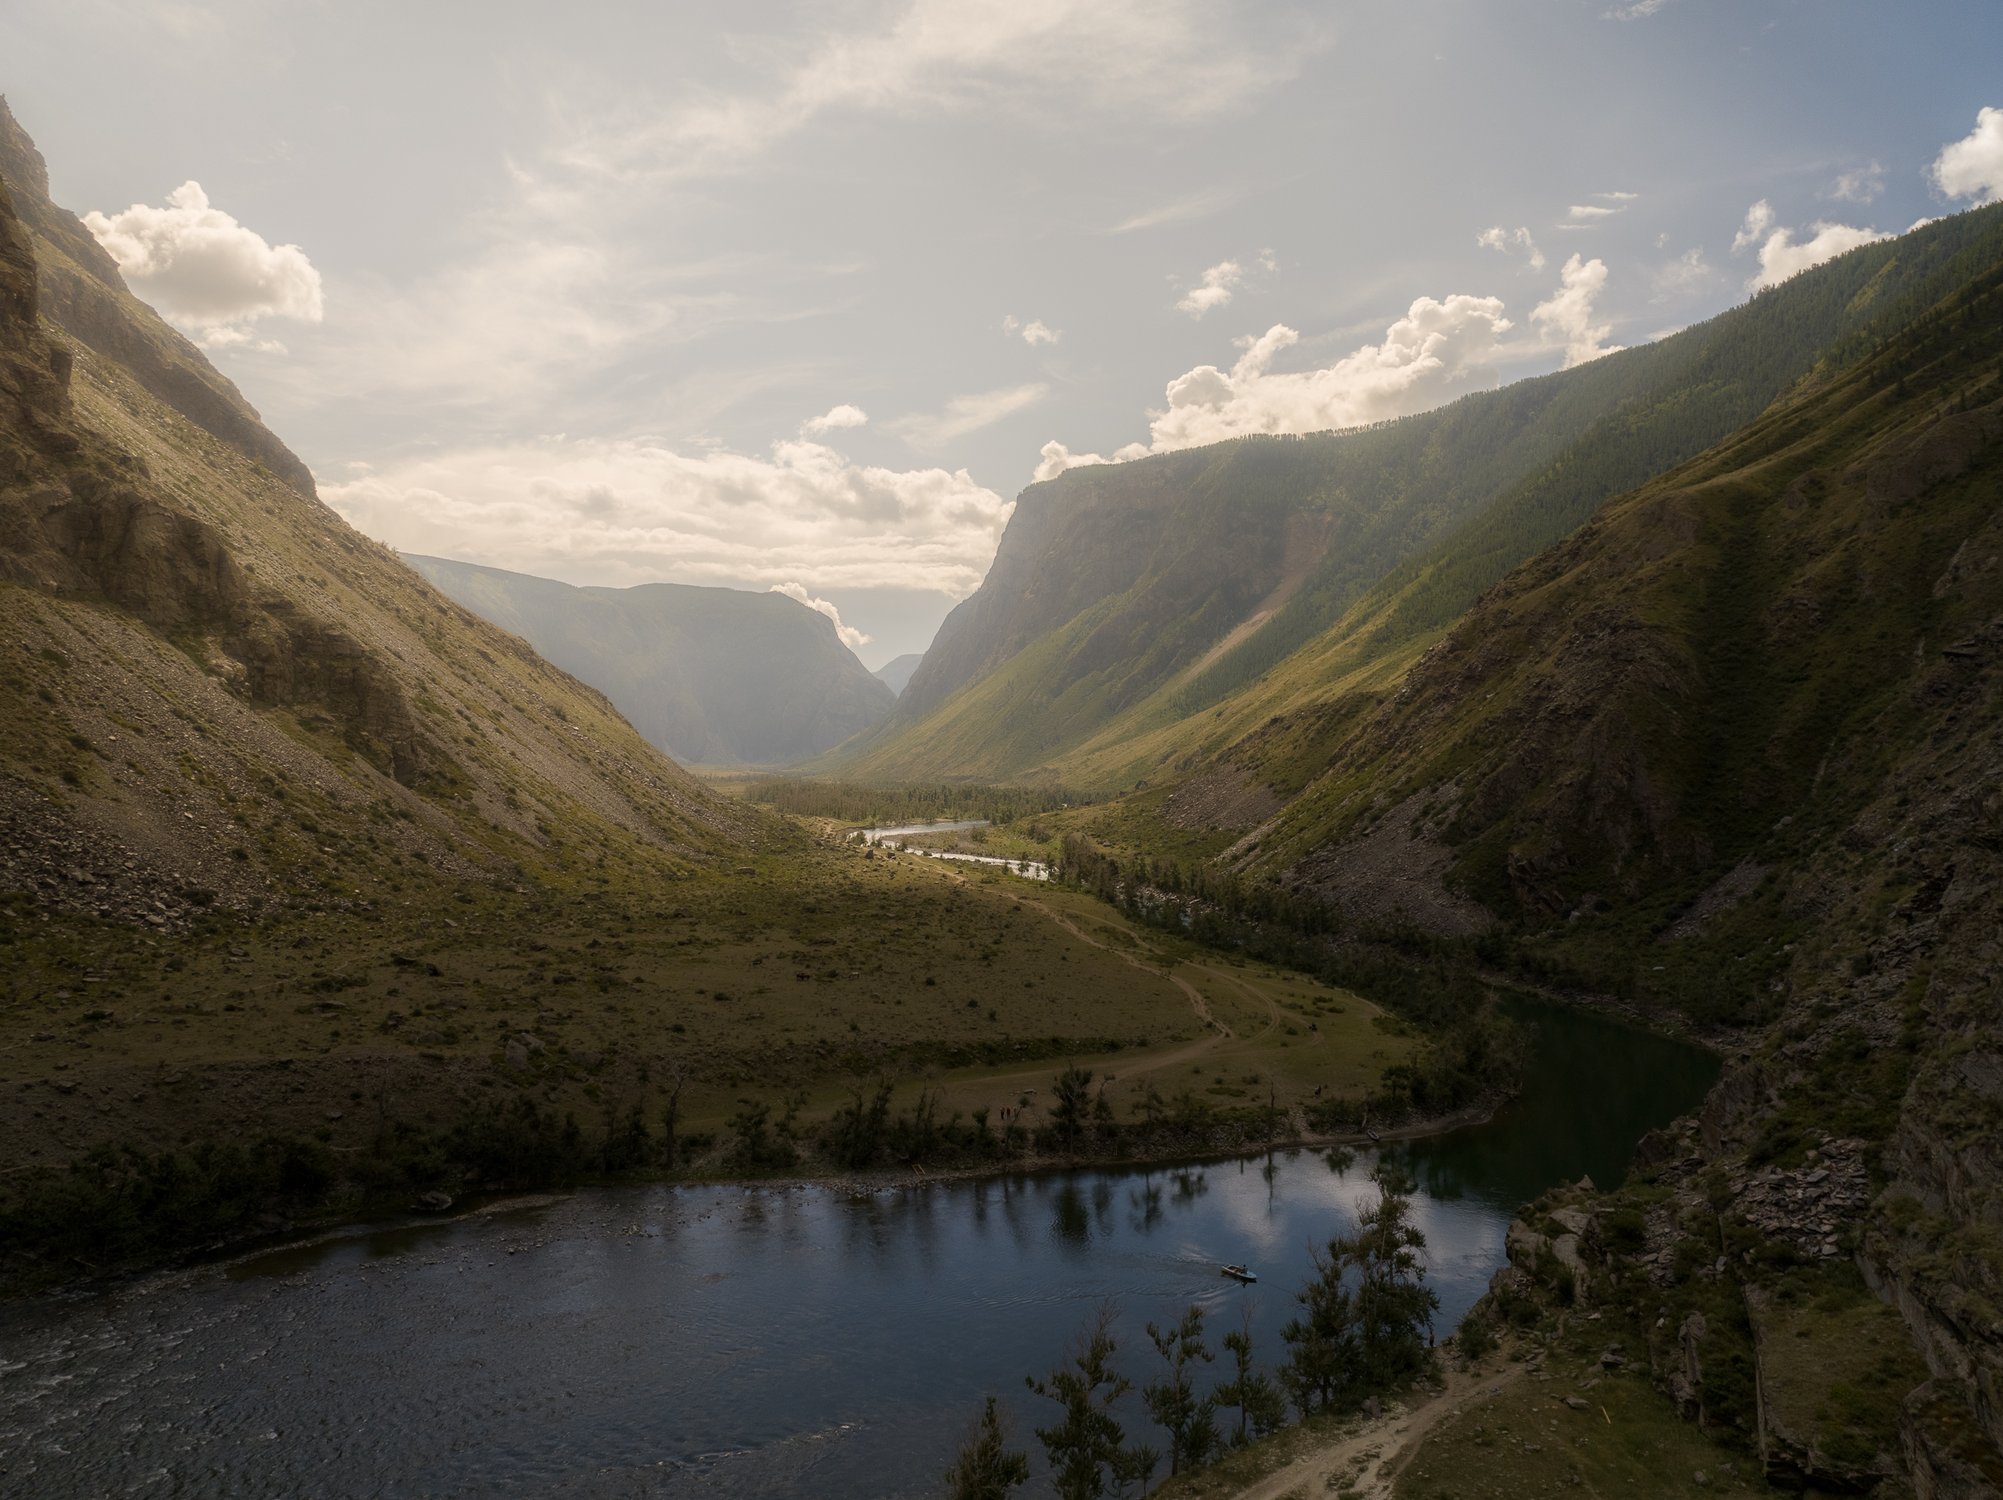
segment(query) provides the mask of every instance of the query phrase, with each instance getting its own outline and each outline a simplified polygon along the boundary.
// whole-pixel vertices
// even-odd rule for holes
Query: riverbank
[[[1203,1141],[1165,1140],[1152,1149],[1036,1150],[981,1160],[854,1169],[830,1163],[782,1172],[748,1173],[727,1168],[727,1147],[710,1147],[707,1165],[685,1170],[584,1174],[562,1182],[484,1185],[460,1190],[454,1206],[437,1211],[414,1204],[415,1190],[403,1189],[320,1213],[287,1218],[267,1214],[244,1232],[104,1265],[43,1265],[0,1278],[0,1303],[38,1297],[61,1298],[109,1290],[159,1272],[227,1263],[361,1234],[446,1224],[561,1200],[580,1192],[658,1187],[689,1189],[825,1190],[846,1197],[861,1198],[938,1185],[1050,1176],[1071,1172],[1171,1171],[1300,1151],[1345,1151],[1425,1140],[1485,1123],[1506,1100],[1501,1099],[1433,1119],[1409,1121],[1373,1133],[1297,1131],[1285,1136],[1255,1138],[1243,1133]]]
[[[1262,1369],[1282,1361],[1294,1292],[1312,1273],[1310,1248],[1349,1226],[1380,1154],[1414,1177],[1443,1333],[1486,1288],[1526,1181],[1571,1181],[1626,1153],[1543,1113],[1544,1078],[1477,1127],[1422,1135],[1446,1122],[1413,1122],[1374,1150],[1294,1149],[1120,1168],[1102,1157],[1066,1171],[1052,1152],[984,1171],[887,1169],[597,1188],[468,1202],[443,1217],[399,1214],[154,1278],[125,1292],[0,1307],[0,1341],[22,1368],[0,1384],[0,1440],[16,1457],[13,1481],[24,1496],[120,1492],[144,1474],[199,1474],[246,1497],[356,1487],[385,1494],[490,1493],[508,1482],[551,1491],[813,1496],[825,1500],[928,1496],[983,1393],[1001,1392],[1017,1435],[1048,1418],[1021,1381],[1050,1371],[1082,1323],[1117,1303],[1121,1368],[1139,1380],[1153,1360],[1143,1330],[1204,1306],[1212,1345],[1248,1320]],[[1636,1105],[1629,1074],[1676,1075],[1685,1049],[1587,1018],[1553,1015],[1547,1044],[1610,1136],[1637,1134],[1690,1104],[1704,1079]],[[1149,1436],[1137,1395],[1117,1414],[1135,1440]],[[1227,1260],[1251,1264],[1260,1280],[1249,1288],[1218,1275]]]

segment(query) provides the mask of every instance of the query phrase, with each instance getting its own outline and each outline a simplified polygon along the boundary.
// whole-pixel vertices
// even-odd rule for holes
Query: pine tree
[[[1099,1500],[1111,1486],[1116,1494],[1136,1481],[1144,1485],[1159,1456],[1147,1446],[1126,1447],[1124,1429],[1111,1413],[1112,1406],[1131,1390],[1131,1382],[1111,1368],[1116,1345],[1111,1333],[1112,1312],[1109,1308],[1100,1312],[1077,1354],[1043,1381],[1027,1379],[1028,1389],[1060,1404],[1063,1419],[1051,1427],[1035,1429],[1051,1464],[1057,1491],[1062,1500]]]
[[[1004,1500],[1011,1491],[1027,1481],[1031,1472],[1026,1454],[1008,1451],[1006,1435],[996,1397],[987,1396],[983,1412],[946,1475],[950,1500]]]
[[[1268,1376],[1253,1369],[1254,1356],[1250,1312],[1248,1307],[1242,1329],[1224,1335],[1223,1345],[1233,1358],[1234,1374],[1232,1379],[1220,1385],[1213,1398],[1217,1406],[1235,1408],[1238,1413],[1237,1428],[1231,1439],[1234,1446],[1244,1446],[1253,1439],[1262,1438],[1279,1429],[1286,1421],[1286,1399],[1278,1385]]]
[[[1425,1283],[1425,1268],[1418,1257],[1426,1238],[1411,1220],[1411,1180],[1384,1163],[1371,1173],[1381,1196],[1362,1212],[1354,1236],[1330,1239],[1326,1252],[1315,1253],[1316,1277],[1296,1295],[1304,1310],[1282,1332],[1292,1351],[1282,1378],[1303,1416],[1319,1409],[1352,1407],[1370,1395],[1402,1386],[1423,1372],[1432,1359],[1431,1324],[1440,1299]]]
[[[1197,1396],[1194,1386],[1194,1368],[1215,1358],[1203,1341],[1203,1311],[1192,1305],[1177,1326],[1163,1332],[1150,1322],[1145,1331],[1166,1366],[1164,1378],[1143,1388],[1143,1399],[1153,1419],[1169,1433],[1170,1476],[1201,1466],[1219,1445],[1219,1435],[1212,1419],[1215,1398]]]

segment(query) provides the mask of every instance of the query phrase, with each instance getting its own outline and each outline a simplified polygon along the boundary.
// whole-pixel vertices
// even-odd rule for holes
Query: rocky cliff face
[[[0,664],[0,885],[52,910],[175,920],[196,905],[252,906],[308,898],[367,902],[372,884],[412,860],[463,876],[493,878],[582,848],[621,847],[669,872],[731,850],[754,831],[749,813],[719,803],[636,736],[605,700],[437,592],[313,498],[309,476],[199,353],[130,296],[75,219],[47,202],[39,155],[0,111]]]

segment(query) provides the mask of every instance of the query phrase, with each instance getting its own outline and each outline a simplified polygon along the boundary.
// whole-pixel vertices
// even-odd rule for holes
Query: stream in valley
[[[1146,1379],[1144,1322],[1172,1322],[1192,1302],[1208,1310],[1212,1346],[1249,1314],[1262,1363],[1277,1363],[1294,1290],[1309,1274],[1309,1247],[1351,1227],[1373,1155],[1338,1164],[1311,1150],[1169,1168],[1094,1170],[924,1183],[854,1197],[823,1186],[602,1189],[448,1221],[357,1228],[316,1243],[149,1277],[113,1290],[0,1308],[0,1492],[12,1496],[930,1496],[985,1392],[1002,1394],[1020,1446],[1053,1408],[1023,1389],[1023,1376],[1047,1373],[1101,1305],[1117,1306],[1124,1367]],[[1603,1185],[1618,1179],[1639,1134],[1692,1107],[1716,1074],[1710,1054],[1590,1014],[1540,1009],[1525,1097],[1491,1122],[1425,1141],[1385,1145],[1421,1183],[1416,1206],[1445,1335],[1499,1267],[1513,1209],[1549,1185],[1589,1173]],[[1218,1275],[1221,1261],[1247,1261],[1261,1279],[1243,1287]],[[1147,1428],[1137,1393],[1123,1404],[1130,1437]]]
[[[1048,867],[1044,862],[1026,859],[1011,859],[956,849],[942,849],[908,843],[912,837],[956,833],[990,826],[989,819],[942,821],[872,828],[859,830],[866,842],[901,852],[907,851],[923,856],[998,867],[1033,880],[1044,881],[1049,879]]]

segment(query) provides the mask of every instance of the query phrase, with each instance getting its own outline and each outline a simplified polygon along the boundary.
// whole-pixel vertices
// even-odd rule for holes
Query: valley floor
[[[155,1152],[271,1137],[320,1143],[338,1164],[382,1156],[384,1138],[504,1119],[511,1108],[574,1116],[592,1147],[636,1121],[658,1134],[672,1103],[681,1147],[675,1168],[701,1177],[836,1172],[811,1146],[828,1120],[888,1080],[896,1113],[928,1103],[938,1121],[986,1119],[999,1167],[1067,1160],[1037,1134],[1052,1121],[1054,1077],[1071,1064],[1090,1070],[1100,1119],[1236,1118],[1231,1128],[1154,1145],[1130,1134],[1114,1153],[1126,1159],[1309,1137],[1305,1107],[1366,1098],[1420,1043],[1411,1029],[1360,996],[1138,927],[1090,896],[1008,876],[827,842],[665,888],[631,890],[587,878],[569,891],[523,891],[472,883],[399,893],[365,908],[296,913],[254,927],[225,915],[162,929],[0,912],[0,1153],[12,1184],[106,1146]],[[769,1162],[748,1162],[738,1143],[751,1108],[766,1110],[782,1148]],[[904,1160],[897,1170],[937,1170],[957,1163]]]

